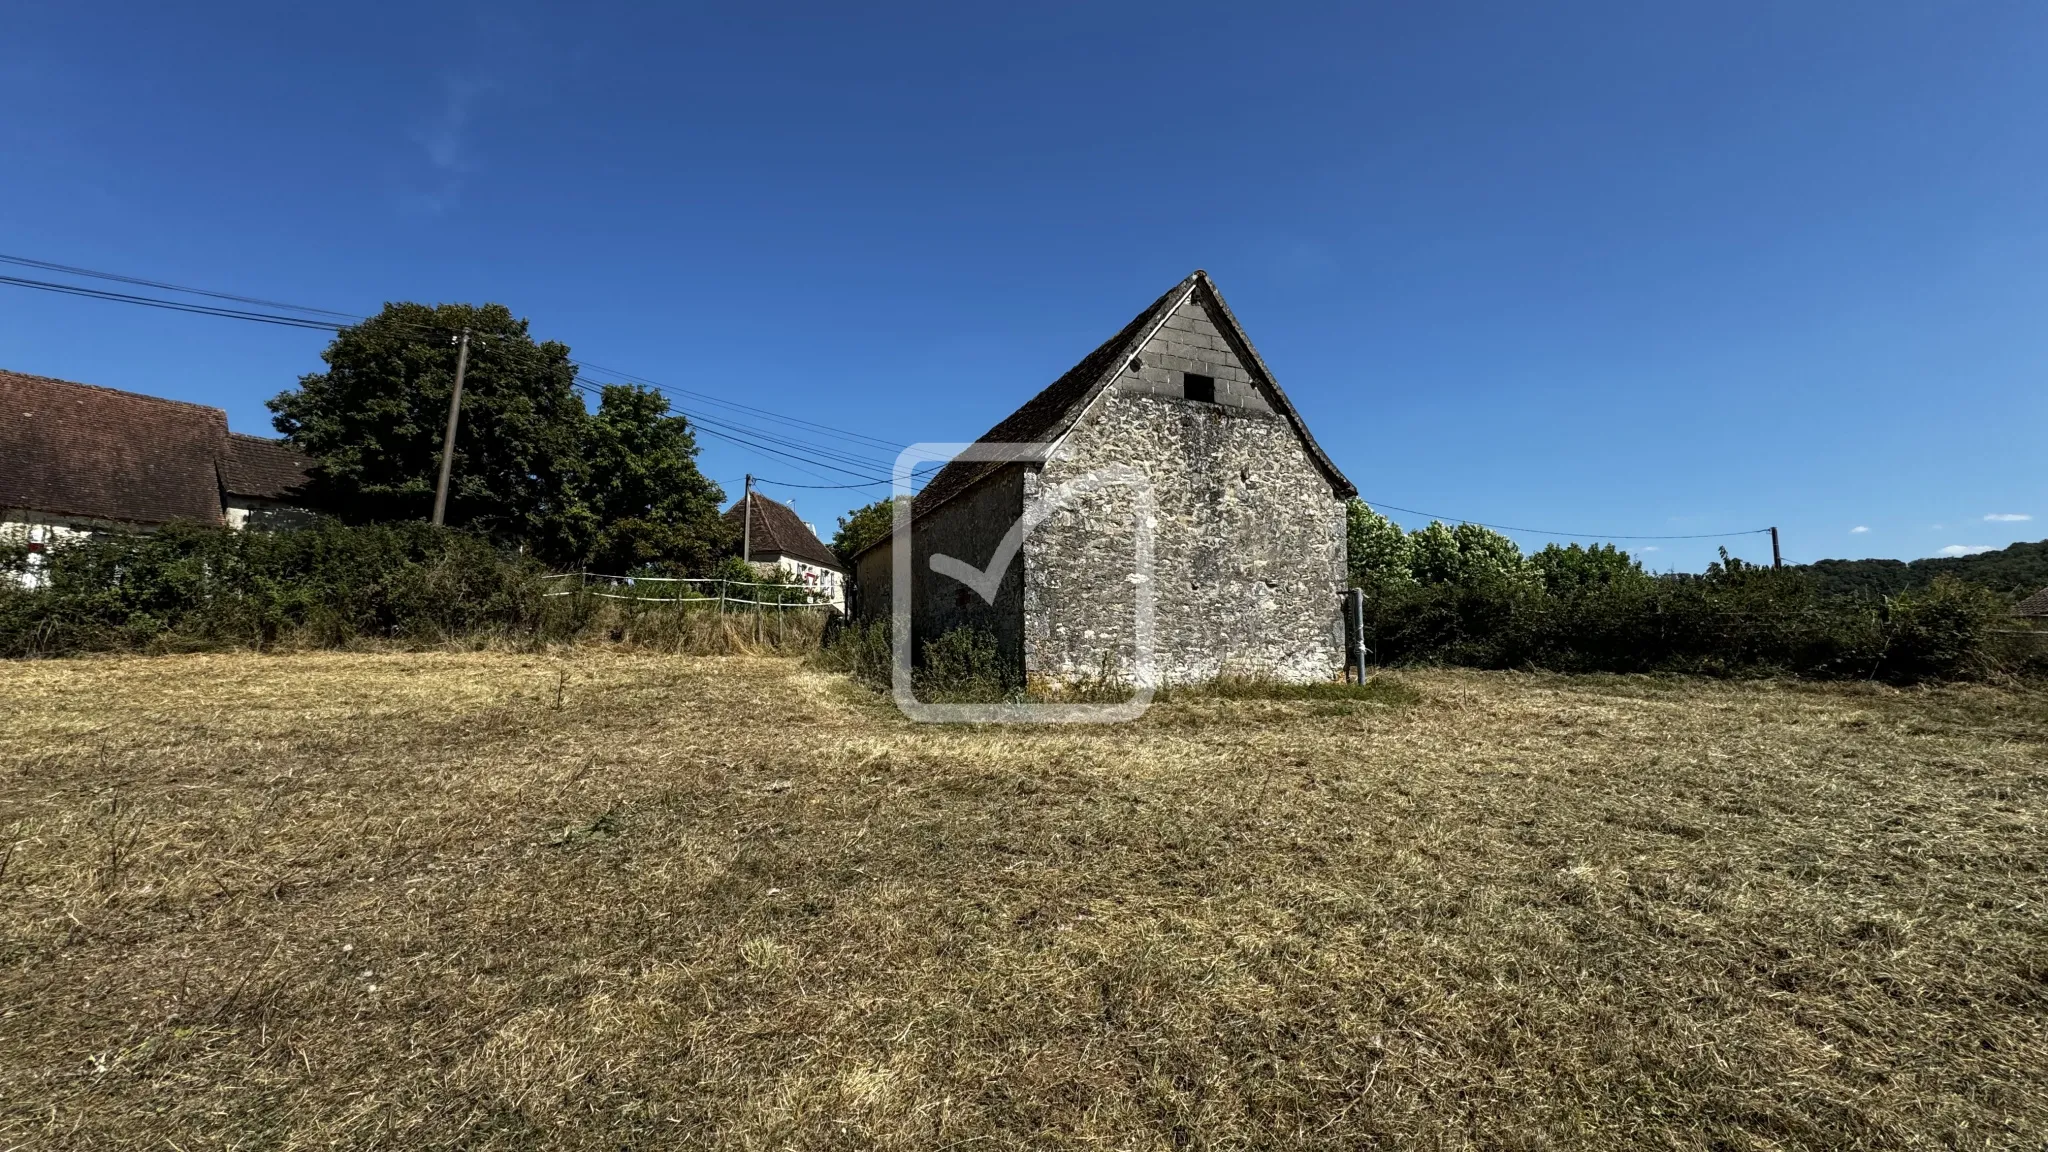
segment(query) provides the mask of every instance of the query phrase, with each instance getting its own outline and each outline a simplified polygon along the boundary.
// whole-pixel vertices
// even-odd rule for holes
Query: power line
[[[683,410],[682,415],[689,419],[694,431],[757,453],[775,457],[820,480],[832,479],[812,469],[811,464],[847,476],[861,477],[867,485],[888,482],[869,479],[875,474],[870,470],[861,470],[803,454],[802,449],[819,450],[818,446],[780,440],[752,430],[721,423],[706,423],[701,416]],[[750,433],[797,450],[792,451],[770,446],[750,438],[746,433]],[[593,385],[579,380],[575,385],[588,393],[596,394]],[[864,468],[873,468],[872,462],[847,460]]]
[[[698,425],[696,431],[761,454],[777,457],[799,470],[823,480],[829,478],[807,466],[812,464],[849,476],[861,476],[865,474],[850,469],[809,459],[805,457],[765,446],[703,426]],[[869,485],[880,481],[868,481]]]
[[[262,313],[161,299],[81,286],[0,275],[0,283],[84,297],[146,306],[181,312],[256,322],[295,328],[334,331],[338,325],[304,318]]]
[[[363,318],[351,313],[297,305],[264,299],[223,293],[119,274],[4,254],[0,254],[0,262],[20,266],[159,289],[240,303],[327,316],[355,322]]]
[[[0,274],[0,284],[185,313],[309,330],[334,332],[370,319],[356,314],[233,294],[1,253],[0,263],[45,270],[308,314],[297,316],[212,305]],[[763,452],[799,464],[806,460],[846,475],[867,476],[889,469],[886,462],[740,423],[713,419],[677,406],[677,410],[712,436],[752,451]],[[572,365],[632,379],[666,396],[673,391],[713,404],[808,429],[864,447],[901,448],[894,443],[690,390],[665,386],[654,380],[569,359]],[[454,337],[455,328],[388,319],[384,323],[416,331]],[[748,439],[746,435],[794,449],[795,453],[776,451]],[[806,452],[862,468],[863,472],[806,457]],[[741,436],[719,435],[712,428],[724,428]],[[885,484],[884,480],[867,480],[862,486]]]
[[[754,483],[758,487],[764,484],[777,487],[803,489],[848,489],[893,486],[894,480],[849,484],[799,484],[756,477]]]
[[[1367,505],[1375,509],[1384,508],[1434,520],[1469,524],[1504,532],[1513,532],[1569,538],[1616,540],[1678,540],[1722,538],[1769,533],[1772,529],[1766,528],[1714,533],[1667,535],[1640,535],[1569,532],[1499,525],[1412,509],[1376,501],[1366,500]]]
[[[646,377],[573,359],[569,362],[588,371],[610,375],[666,393],[677,393],[720,406],[752,413],[782,422],[809,428],[837,438],[858,442],[898,452],[905,446],[898,443],[847,431],[822,424],[793,417],[673,385],[664,384]]]
[[[887,473],[890,467],[888,462],[844,452],[808,441],[786,437],[771,431],[731,421],[706,416],[700,412],[694,412],[677,406],[676,411],[683,413],[700,426],[707,425],[756,437],[771,443],[799,450],[811,450],[822,458]]]
[[[877,481],[848,484],[801,484],[756,477],[755,482],[757,488],[764,484],[781,488],[833,490],[894,487],[894,480]]]
[[[720,429],[805,454],[814,463],[824,464],[831,461],[861,470],[850,474],[875,475],[887,472],[890,466],[887,462],[846,452],[810,441],[790,438],[769,430],[713,417],[675,405],[671,399],[672,410],[690,420],[694,426],[706,431]],[[584,381],[580,384],[588,391],[593,382]]]
[[[672,393],[819,433],[867,448],[900,449],[900,444],[744,404],[571,358],[568,362],[576,368],[613,375],[661,393],[701,432],[750,451],[778,457],[819,480],[829,480],[806,464],[862,479],[855,483],[814,485],[761,481],[789,488],[845,489],[893,486],[893,479],[870,479],[873,469],[892,470],[890,463],[730,420],[715,419],[674,404]],[[0,274],[0,284],[187,313],[309,330],[336,331],[371,319],[355,314],[220,292],[0,253],[1,263],[306,314],[296,316],[180,301]],[[1728,538],[1769,533],[1770,528],[1715,533],[1650,535],[1565,532],[1495,524],[1369,501],[1373,506],[1431,519],[1467,523],[1499,531],[1560,537],[1617,540],[1683,540]],[[388,324],[452,336],[455,329],[388,319]],[[592,395],[602,395],[596,383],[578,379],[575,385]]]
[[[821,468],[846,476],[859,477],[864,485],[887,482],[872,479],[873,473],[804,455],[800,452],[770,446],[740,435],[702,424],[694,424],[695,430],[723,441],[784,460],[807,474],[822,480],[832,479],[813,469]]]
[[[328,321],[305,317],[227,308],[125,293],[89,287],[0,275],[0,283],[114,302],[133,304],[195,314],[270,324],[316,331],[335,332],[365,322],[371,318],[336,312],[328,314],[344,319]],[[385,317],[381,323],[418,332],[454,336],[460,332],[459,326],[429,325]],[[254,299],[170,286],[170,290],[234,300]],[[276,306],[316,313],[328,311],[281,304]],[[487,332],[477,334],[482,337],[514,335],[518,333]],[[30,263],[22,259],[0,256],[0,262]],[[90,273],[110,279],[133,280],[104,273]],[[157,282],[139,281],[135,282],[153,285]]]

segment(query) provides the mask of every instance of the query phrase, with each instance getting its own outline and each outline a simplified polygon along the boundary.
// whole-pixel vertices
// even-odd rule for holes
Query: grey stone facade
[[[1305,683],[1341,675],[1343,655],[1344,500],[1353,490],[1328,462],[1203,275],[1198,272],[982,441],[1049,444],[1044,456],[1025,463],[948,466],[921,495],[911,539],[914,646],[961,626],[991,633],[1014,674],[1044,681],[1067,681],[1108,672],[1133,683],[1189,683],[1237,673]],[[1020,517],[1027,529],[991,603],[962,581],[931,569],[933,554],[949,555],[986,569]],[[892,594],[892,547],[885,541],[856,559],[856,618],[887,618]],[[1140,593],[1149,590],[1152,661],[1139,659]],[[1214,379],[1214,402],[1186,398],[1188,372]],[[1139,558],[1149,543],[1149,580]]]
[[[1066,503],[1025,536],[1023,549],[1025,668],[1033,676],[1061,681],[1102,671],[1104,661],[1126,681],[1142,678],[1133,645],[1138,593],[1136,492],[1112,481],[1088,490],[1090,476],[1112,475],[1119,464],[1135,467],[1149,479],[1152,495],[1153,645],[1160,683],[1191,683],[1230,673],[1302,682],[1332,678],[1342,671],[1343,636],[1339,602],[1344,576],[1344,507],[1305,455],[1291,428],[1278,416],[1120,389],[1106,392],[1039,472],[1029,500],[1040,505]]]
[[[921,652],[924,643],[958,627],[992,634],[1007,665],[1020,679],[1025,665],[1023,615],[1024,571],[1020,563],[1007,566],[993,604],[959,581],[932,571],[930,560],[934,554],[952,555],[986,568],[1008,531],[1022,516],[1025,468],[1018,464],[1001,469],[918,521],[911,537],[912,632],[914,652]],[[854,618],[865,621],[889,618],[893,604],[894,552],[886,543],[856,557]]]

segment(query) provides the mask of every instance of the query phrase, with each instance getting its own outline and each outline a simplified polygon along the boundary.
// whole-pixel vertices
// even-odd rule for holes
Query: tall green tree
[[[1413,582],[1411,564],[1413,549],[1408,537],[1399,526],[1361,500],[1352,497],[1346,504],[1347,566],[1351,585],[1364,588]]]
[[[585,561],[594,570],[620,574],[655,565],[701,573],[738,544],[720,514],[725,495],[721,487],[703,476],[696,465],[697,445],[685,417],[671,414],[668,399],[651,390],[628,385],[605,385],[598,410],[588,421],[585,443],[589,482],[586,503],[600,526]]]
[[[830,545],[842,563],[850,568],[854,556],[876,542],[888,536],[893,529],[895,513],[895,500],[908,498],[889,497],[872,502],[838,518],[836,531]]]
[[[462,328],[472,332],[447,513],[449,524],[468,527],[555,564],[573,563],[587,552],[601,525],[582,498],[587,479],[583,443],[589,414],[576,390],[567,345],[532,340],[526,323],[501,305],[392,303],[361,325],[342,330],[322,355],[328,370],[303,376],[298,387],[269,401],[276,429],[315,460],[314,494],[337,515],[356,522],[420,519],[431,515],[444,428]]]
[[[1417,581],[1433,584],[1468,584],[1489,580],[1525,581],[1534,577],[1518,546],[1502,534],[1475,524],[1463,523],[1453,527],[1434,521],[1410,535],[1411,567]]]
[[[1563,596],[1594,589],[1641,583],[1651,579],[1638,562],[1611,543],[1587,547],[1574,543],[1563,547],[1551,542],[1531,557],[1529,563],[1540,575],[1546,589],[1553,595]]]

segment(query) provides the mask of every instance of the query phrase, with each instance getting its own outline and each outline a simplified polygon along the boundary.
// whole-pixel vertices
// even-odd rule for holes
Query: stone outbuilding
[[[988,634],[1013,674],[1038,682],[1062,682],[1107,674],[1131,683],[1165,685],[1239,674],[1306,683],[1342,675],[1344,645],[1341,600],[1345,571],[1345,500],[1357,491],[1323,452],[1204,272],[1198,270],[1142,311],[1130,323],[937,472],[912,502],[909,576],[913,651],[948,631],[964,628]],[[893,539],[885,539],[855,557],[855,619],[888,619],[895,596]],[[1008,459],[971,459],[988,452]]]

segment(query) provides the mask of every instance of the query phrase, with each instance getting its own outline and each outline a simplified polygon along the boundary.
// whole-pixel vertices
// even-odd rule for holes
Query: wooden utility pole
[[[461,332],[458,360],[447,420],[432,519],[432,525],[443,526],[451,473],[453,452],[458,424],[463,384],[470,345],[470,329],[466,327]]]
[[[1783,568],[1779,542],[1779,532],[1777,527],[1773,526],[1769,530],[1771,538],[1774,570]]]
[[[743,561],[751,562],[751,534],[752,482],[751,474],[746,474],[745,479],[745,486],[743,520]]]

